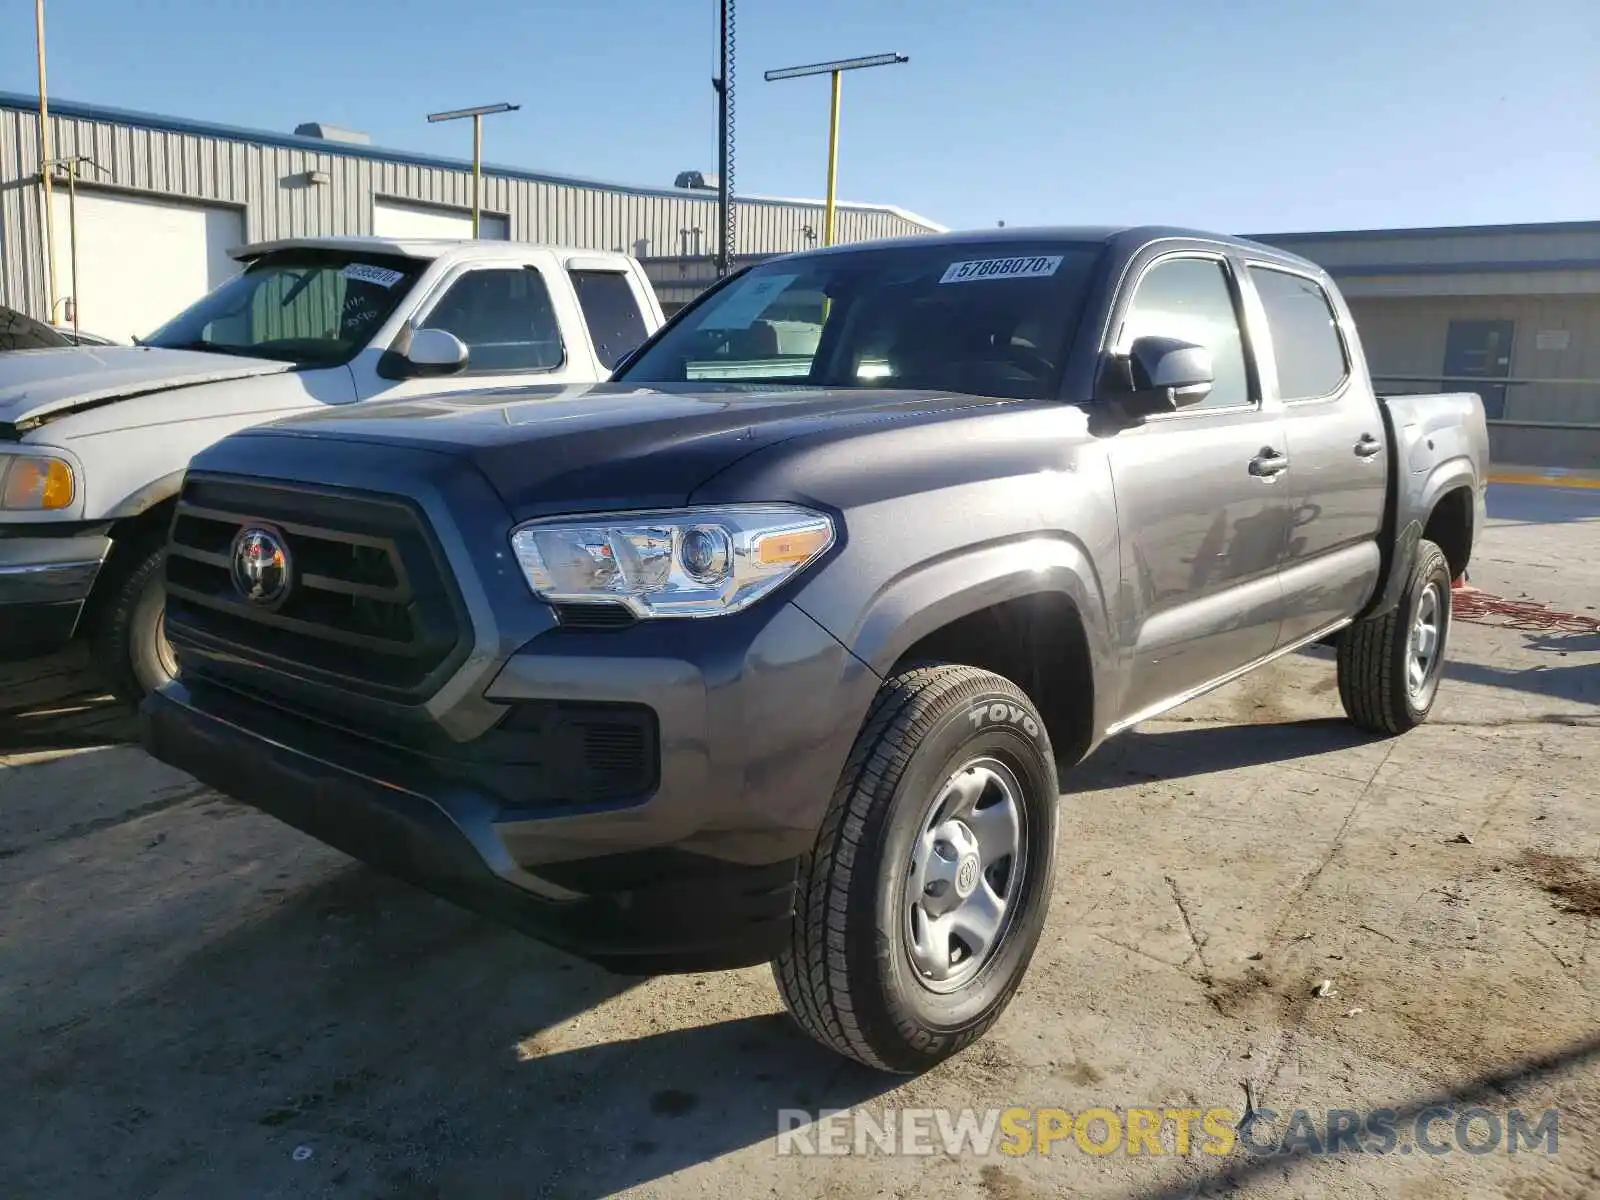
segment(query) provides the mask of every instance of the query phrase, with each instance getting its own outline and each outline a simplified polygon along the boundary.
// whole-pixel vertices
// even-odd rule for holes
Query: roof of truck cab
[[[497,240],[395,238],[373,237],[292,237],[244,245],[229,251],[231,257],[241,260],[257,257],[270,252],[293,249],[323,249],[393,255],[422,259],[435,259],[449,253],[471,251],[473,257],[492,259],[521,257],[531,248],[562,253],[621,259],[628,257],[615,251],[604,251],[559,245],[527,243]]]
[[[980,246],[996,243],[1030,242],[1041,244],[1079,245],[1107,244],[1120,240],[1144,243],[1167,239],[1193,239],[1230,246],[1281,261],[1294,261],[1319,270],[1313,263],[1281,248],[1232,235],[1173,226],[1144,225],[1140,226],[1083,225],[1073,226],[1000,227],[893,238],[869,242],[857,242],[804,251],[787,257],[808,257],[845,253],[867,249],[937,245],[954,246]]]

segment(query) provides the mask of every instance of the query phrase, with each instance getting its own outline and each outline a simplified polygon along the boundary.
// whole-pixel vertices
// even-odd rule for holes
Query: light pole
[[[736,55],[736,0],[719,0],[719,74],[712,80],[718,99],[718,226],[715,268],[718,278],[724,277],[730,272],[732,258],[736,250],[736,214],[733,207],[734,133],[734,106]]]
[[[907,63],[909,57],[898,53],[883,54],[766,71],[763,78],[769,82],[829,73],[832,82],[826,200],[823,245],[833,245],[835,236],[836,188],[842,71]]]
[[[429,114],[426,119],[431,123],[471,117],[473,124],[473,177],[472,238],[478,240],[480,229],[482,157],[482,120],[484,116],[519,110],[520,105],[500,103],[465,109]]]
[[[45,240],[45,252],[49,307],[48,323],[55,323],[58,298],[55,246],[53,234],[53,200],[50,164],[53,158],[53,149],[47,99],[46,77],[45,26],[44,0],[36,0],[36,40],[39,89],[40,154]]]

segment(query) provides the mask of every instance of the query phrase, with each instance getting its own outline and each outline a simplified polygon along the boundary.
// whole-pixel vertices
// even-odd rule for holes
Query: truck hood
[[[788,388],[764,390],[600,384],[591,386],[473,393],[375,403],[309,414],[249,430],[230,440],[283,436],[381,443],[466,457],[481,471],[518,519],[575,511],[681,505],[696,488],[725,467],[765,447],[808,432],[860,424],[922,420],[1022,402],[909,390]],[[206,466],[204,454],[194,466]]]
[[[75,347],[0,356],[0,428],[27,429],[57,415],[169,389],[284,372],[294,369],[293,363],[204,352],[169,350],[152,347]]]

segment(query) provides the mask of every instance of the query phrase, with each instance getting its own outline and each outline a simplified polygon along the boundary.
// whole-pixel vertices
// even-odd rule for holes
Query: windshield
[[[343,365],[365,346],[428,264],[404,257],[310,250],[289,250],[262,257],[144,339],[142,345],[276,359],[311,366]]]
[[[58,348],[73,345],[71,339],[62,333],[15,310],[0,306],[0,352],[34,349]]]
[[[953,245],[943,241],[774,261],[750,270],[686,313],[616,377],[625,382],[655,384],[713,381],[847,388],[925,389],[1024,399],[1045,398],[1054,387],[1080,317],[1086,291],[1101,250],[1100,245],[1047,242],[983,242]]]

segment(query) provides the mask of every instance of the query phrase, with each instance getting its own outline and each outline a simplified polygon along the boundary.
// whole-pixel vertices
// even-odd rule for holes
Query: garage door
[[[446,239],[470,239],[472,235],[471,211],[408,204],[392,201],[374,201],[373,232],[379,237]],[[508,219],[502,214],[481,213],[480,236],[487,240],[509,240]]]
[[[62,297],[76,296],[79,325],[83,330],[125,342],[149,333],[239,270],[239,266],[227,252],[245,241],[240,210],[80,190],[76,199],[77,279],[74,287],[71,251],[72,234],[71,207],[64,189],[58,188],[53,194],[58,291]]]

